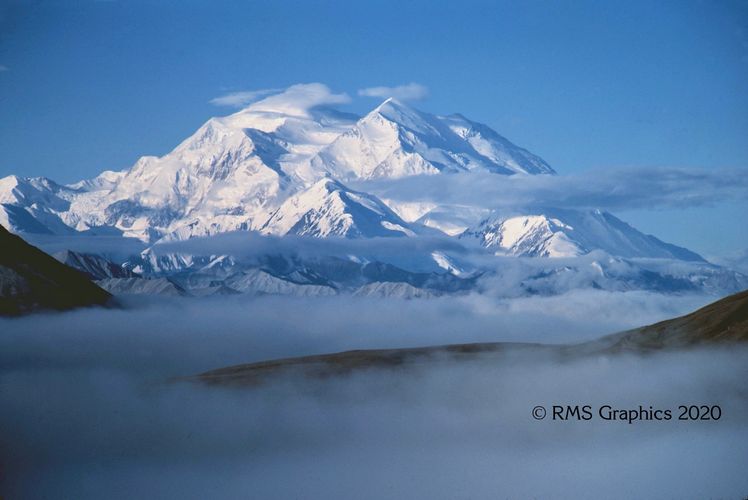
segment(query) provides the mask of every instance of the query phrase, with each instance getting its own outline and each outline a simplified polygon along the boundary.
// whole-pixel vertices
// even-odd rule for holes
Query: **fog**
[[[511,352],[466,363],[448,361],[396,371],[367,371],[336,379],[318,380],[282,377],[258,388],[228,389],[167,380],[241,362],[360,348],[392,347],[480,341],[575,342],[687,312],[713,299],[705,296],[667,296],[641,292],[578,291],[559,296],[505,300],[475,295],[428,300],[250,298],[131,300],[120,310],[94,309],[0,321],[0,465],[3,495],[12,498],[626,498],[743,498],[748,490],[744,469],[748,448],[747,350],[743,349],[690,351],[645,356],[598,356],[560,361],[543,354]],[[618,408],[655,407],[676,409],[679,404],[720,404],[724,416],[718,421],[682,422],[535,421],[530,414],[533,406],[560,404],[598,405],[606,403]]]

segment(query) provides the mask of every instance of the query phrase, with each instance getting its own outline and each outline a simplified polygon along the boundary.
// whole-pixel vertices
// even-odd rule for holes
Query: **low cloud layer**
[[[383,198],[399,201],[415,201],[474,206],[499,209],[539,206],[563,208],[600,208],[614,210],[641,209],[681,208],[715,204],[730,200],[745,200],[748,193],[748,177],[744,169],[633,168],[604,170],[559,176],[542,175],[528,176],[505,176],[477,173],[449,175],[418,176],[393,180],[377,180],[355,183],[354,187],[368,192],[372,192]]]
[[[448,252],[454,256],[467,255],[470,251],[461,242],[446,236],[407,238],[390,238],[384,237],[360,239],[332,238],[316,238],[292,235],[282,236],[264,235],[256,232],[238,231],[182,241],[154,245],[151,250],[156,255],[175,253],[194,255],[230,255],[245,263],[253,263],[256,258],[271,256],[297,257],[307,259],[334,257],[345,259],[354,258],[363,260],[386,262],[416,272],[441,271],[430,256],[434,252]]]
[[[408,84],[391,87],[383,86],[365,88],[358,91],[358,95],[368,97],[380,98],[385,99],[391,97],[403,101],[421,100],[427,97],[429,93],[427,86],[412,82]]]
[[[742,468],[748,446],[747,401],[742,388],[747,375],[745,350],[692,352],[634,357],[598,357],[558,362],[541,355],[506,354],[498,358],[465,364],[441,363],[405,372],[374,372],[328,381],[286,379],[249,391],[163,383],[166,378],[242,362],[348,349],[496,340],[573,341],[687,311],[708,298],[591,291],[560,297],[493,301],[475,296],[432,301],[248,298],[132,302],[126,311],[89,310],[0,321],[0,429],[1,492],[10,497],[132,498],[142,491],[161,498],[247,497],[266,498],[493,498],[504,496],[515,498],[678,498],[741,497],[748,487]],[[674,408],[683,403],[721,404],[725,415],[719,422],[537,422],[529,414],[533,406],[565,403],[635,407],[640,404]]]

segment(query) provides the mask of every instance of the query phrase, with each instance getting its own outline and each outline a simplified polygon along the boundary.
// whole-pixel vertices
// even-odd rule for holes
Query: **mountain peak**
[[[384,101],[362,120],[367,120],[368,117],[382,117],[398,126],[423,134],[431,134],[438,133],[432,122],[432,117],[405,104],[392,97]]]
[[[481,245],[511,255],[533,257],[572,257],[586,254],[594,250],[602,250],[611,255],[627,258],[664,258],[698,262],[704,262],[702,257],[686,249],[663,242],[653,236],[644,234],[611,214],[600,210],[577,210],[546,209],[530,211],[520,215],[494,217],[485,220],[475,229],[466,231],[462,237],[476,237]]]
[[[310,190],[323,190],[329,192],[338,190],[347,189],[345,186],[338,181],[328,176],[325,176],[319,180],[314,183],[310,188]]]
[[[388,97],[372,111],[377,112],[388,109],[413,109],[400,101],[393,97]]]
[[[372,195],[351,190],[338,181],[325,176],[307,189],[287,199],[269,219],[261,230],[267,234],[287,235],[291,234],[321,238],[333,236],[349,238],[403,236],[414,234],[407,224],[379,199]]]
[[[480,171],[506,175],[554,173],[553,169],[539,157],[515,145],[488,127],[468,120],[460,115],[444,117],[420,111],[392,98],[388,98],[349,129],[320,151],[311,161],[312,167],[340,179],[398,178],[415,175]]]
[[[7,176],[0,179],[0,187],[4,188],[11,187],[18,185],[21,179],[16,175],[12,174]]]

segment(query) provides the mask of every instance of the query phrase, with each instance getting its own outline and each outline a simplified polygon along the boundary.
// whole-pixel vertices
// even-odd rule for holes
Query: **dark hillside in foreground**
[[[12,316],[40,310],[63,310],[92,305],[104,305],[111,299],[111,295],[91,282],[80,272],[63,264],[0,226],[0,316]]]

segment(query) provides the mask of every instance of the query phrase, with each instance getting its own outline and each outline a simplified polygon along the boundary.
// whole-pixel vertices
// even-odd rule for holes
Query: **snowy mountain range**
[[[423,112],[390,98],[362,117],[291,98],[296,91],[326,91],[317,84],[294,86],[289,91],[260,100],[229,116],[212,118],[170,152],[161,157],[143,156],[129,170],[106,171],[94,178],[63,186],[49,179],[12,176],[0,179],[0,224],[15,233],[72,236],[105,234],[137,239],[150,248],[118,270],[92,256],[65,255],[60,259],[101,280],[124,280],[111,287],[139,287],[132,269],[148,275],[204,269],[224,256],[167,255],[156,258],[151,250],[165,244],[236,231],[252,231],[266,236],[361,239],[439,237],[482,248],[487,255],[547,258],[575,258],[600,250],[615,259],[667,259],[709,266],[699,255],[640,232],[608,212],[519,207],[509,215],[499,215],[479,205],[457,209],[436,201],[412,206],[378,198],[374,194],[350,188],[348,183],[379,179],[396,181],[411,176],[487,173],[498,176],[556,175],[544,160],[507,140],[487,126],[458,115],[440,116]],[[227,266],[242,274],[220,284],[234,291],[260,286],[280,290],[288,287],[268,284],[277,278],[298,285],[313,285],[321,295],[336,288],[325,281],[297,283],[277,274],[261,275],[232,263]],[[426,251],[423,258],[434,264],[433,268],[457,276],[460,272],[451,255]],[[386,293],[388,288],[375,279],[356,282],[376,294]],[[404,279],[393,293],[420,296],[406,287],[419,286]],[[228,265],[225,259],[212,272]],[[372,260],[351,256],[364,264]]]
[[[486,126],[457,115],[442,117],[420,112],[390,98],[361,119],[329,109],[287,106],[274,95],[227,117],[211,119],[164,157],[142,157],[131,169],[120,172],[106,171],[96,178],[61,187],[49,179],[10,177],[0,180],[0,222],[16,232],[50,232],[55,234],[108,227],[118,229],[123,235],[150,242],[179,240],[237,230],[258,230],[268,234],[300,234],[318,237],[336,236],[365,237],[418,233],[375,196],[349,189],[343,184],[351,179],[396,178],[413,175],[482,171],[505,175],[551,174],[555,172],[542,159],[515,145]]]

